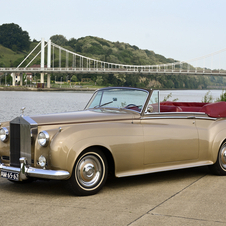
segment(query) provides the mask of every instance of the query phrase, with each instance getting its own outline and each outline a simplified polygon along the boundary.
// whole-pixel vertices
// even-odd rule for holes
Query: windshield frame
[[[127,109],[125,110],[130,110],[140,114],[141,115],[143,115],[147,106],[147,102],[148,103],[151,96],[153,90],[139,88],[127,87],[105,87],[107,88],[102,88],[95,91],[85,107],[84,110],[92,109],[107,108],[108,108],[108,106],[100,106],[93,108],[89,108],[90,105],[95,97],[97,93],[102,91],[102,92],[101,96],[99,105],[100,104],[103,96],[104,91],[116,89],[127,90],[135,90],[140,91],[148,93],[147,94],[146,100],[144,102],[140,112],[131,109]],[[115,108],[115,109],[119,110],[124,108]],[[109,107],[109,108],[113,109],[113,107]]]

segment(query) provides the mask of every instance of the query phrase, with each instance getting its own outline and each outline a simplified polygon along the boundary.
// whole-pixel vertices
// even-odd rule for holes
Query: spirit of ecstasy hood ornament
[[[19,110],[21,110],[21,115],[19,116],[23,117],[24,112],[25,108],[26,107],[23,107]]]

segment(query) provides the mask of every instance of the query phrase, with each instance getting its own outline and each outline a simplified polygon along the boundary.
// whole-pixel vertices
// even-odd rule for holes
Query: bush
[[[226,91],[224,90],[223,89],[221,96],[220,94],[220,98],[217,99],[216,102],[225,101],[226,101]]]
[[[205,95],[202,100],[203,103],[209,103],[213,102],[213,97],[210,93],[210,91],[208,91]]]

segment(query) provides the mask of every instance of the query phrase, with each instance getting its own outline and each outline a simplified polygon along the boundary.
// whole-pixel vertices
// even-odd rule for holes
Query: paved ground
[[[1,225],[26,226],[36,225],[40,226],[51,225],[99,225],[129,225],[133,226],[148,225],[163,225],[172,226],[180,225],[192,226],[196,225],[215,226],[226,225],[225,203],[226,177],[215,176],[210,174],[207,167],[198,168],[160,173],[134,177],[115,179],[117,178],[109,179],[103,190],[97,195],[86,197],[79,197],[73,196],[68,187],[66,187],[64,182],[56,181],[38,181],[28,184],[15,184],[4,179],[0,178],[0,219]]]

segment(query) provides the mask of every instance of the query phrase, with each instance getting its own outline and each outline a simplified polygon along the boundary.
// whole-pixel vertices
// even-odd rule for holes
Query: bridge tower
[[[51,41],[49,38],[48,43],[48,50],[47,55],[48,53],[47,58],[47,68],[51,68]],[[47,88],[50,88],[50,74],[47,74]]]
[[[41,68],[41,70],[45,71],[44,70],[45,64],[45,41],[43,37],[41,40]],[[46,45],[48,45],[47,54],[47,68],[51,68],[51,40],[48,40],[48,44]],[[47,74],[47,88],[50,88],[50,74]],[[46,73],[42,72],[41,72],[41,76],[40,81],[42,83],[44,83],[44,74]]]
[[[45,58],[44,60],[45,56],[45,47],[44,46],[45,42],[44,44],[45,41],[43,37],[41,40],[41,65],[40,63],[41,70],[45,71],[44,70],[44,66]],[[44,83],[44,72],[41,72],[40,82],[43,83]]]

